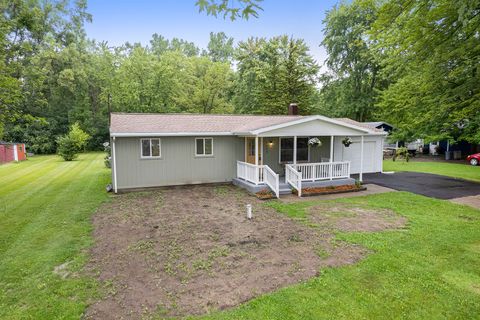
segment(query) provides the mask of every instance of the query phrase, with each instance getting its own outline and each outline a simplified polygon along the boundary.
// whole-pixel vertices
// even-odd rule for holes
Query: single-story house
[[[234,182],[252,191],[268,187],[278,196],[285,187],[301,190],[302,184],[317,183],[324,185],[356,183],[349,175],[358,173],[361,181],[363,172],[382,172],[382,154],[385,132],[349,119],[335,119],[317,115],[308,116],[292,115],[277,116],[255,115],[176,114],[111,113],[110,130],[112,153],[112,183],[114,191],[139,188],[178,185],[227,182]]]
[[[0,163],[5,163],[13,161],[21,161],[26,160],[26,153],[25,144],[23,143],[16,143],[6,142],[0,141]]]

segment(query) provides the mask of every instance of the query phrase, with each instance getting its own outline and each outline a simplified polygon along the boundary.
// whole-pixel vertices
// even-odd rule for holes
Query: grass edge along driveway
[[[108,169],[104,168],[103,153],[81,154],[77,161],[66,162],[55,156],[36,156],[20,163],[12,163],[0,166],[0,254],[0,318],[17,319],[52,319],[56,318],[79,319],[91,298],[97,295],[97,283],[92,279],[81,275],[80,271],[88,258],[86,250],[92,243],[91,233],[92,229],[91,216],[99,204],[108,199],[104,186],[110,181]],[[54,272],[54,268],[63,264],[64,267]]]
[[[330,202],[343,202],[367,207],[392,209],[399,214],[408,218],[407,229],[374,233],[338,233],[338,239],[360,244],[370,250],[371,254],[357,264],[338,268],[329,268],[322,270],[319,276],[303,283],[255,299],[235,309],[211,314],[200,318],[205,319],[395,319],[403,318],[414,319],[480,319],[480,232],[480,210],[405,192],[393,192],[362,197],[336,200]],[[282,213],[308,224],[308,208],[317,202],[312,202],[285,204],[277,202],[270,204]]]
[[[408,162],[400,160],[395,161],[389,160],[383,160],[383,171],[404,171],[421,172],[441,175],[468,180],[480,182],[480,166],[472,166],[465,163],[430,162],[418,161],[418,162],[413,159]]]

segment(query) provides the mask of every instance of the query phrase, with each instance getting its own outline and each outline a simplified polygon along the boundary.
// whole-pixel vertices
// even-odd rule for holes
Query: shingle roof
[[[204,114],[159,114],[117,113],[111,113],[110,133],[176,133],[189,132],[193,133],[200,132],[245,132],[274,125],[285,123],[297,119],[302,118],[302,116],[276,116],[254,115],[226,115]]]
[[[349,124],[353,125],[370,130],[370,131],[379,132],[385,132],[381,129],[378,129],[374,126],[369,123],[365,122],[360,122],[353,120],[349,118],[336,118],[334,119],[348,124]]]
[[[160,134],[201,133],[244,133],[268,127],[287,123],[296,120],[304,119],[312,116],[261,115],[230,115],[208,114],[174,114],[130,113],[111,113],[110,134],[132,134],[137,133],[141,134],[152,133]],[[365,129],[373,133],[379,132],[383,131],[353,120],[346,118],[337,118],[336,120],[341,122],[348,126],[354,126]]]

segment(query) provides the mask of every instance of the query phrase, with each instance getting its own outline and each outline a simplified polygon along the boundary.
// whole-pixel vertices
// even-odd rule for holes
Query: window
[[[213,154],[213,138],[195,138],[195,156],[212,156]]]
[[[141,158],[160,158],[161,156],[161,148],[160,139],[156,138],[157,139],[141,139]]]
[[[280,163],[289,163],[293,162],[294,146],[294,138],[280,138]],[[297,162],[307,162],[309,159],[309,155],[308,138],[297,138]]]

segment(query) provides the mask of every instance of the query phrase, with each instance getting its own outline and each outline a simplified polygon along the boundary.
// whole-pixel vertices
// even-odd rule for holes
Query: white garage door
[[[361,146],[360,142],[354,142],[348,147],[342,147],[343,151],[343,161],[351,161],[351,173],[360,173],[360,164]],[[364,148],[363,171],[364,173],[380,171],[375,169],[376,144],[374,141],[364,141]]]

